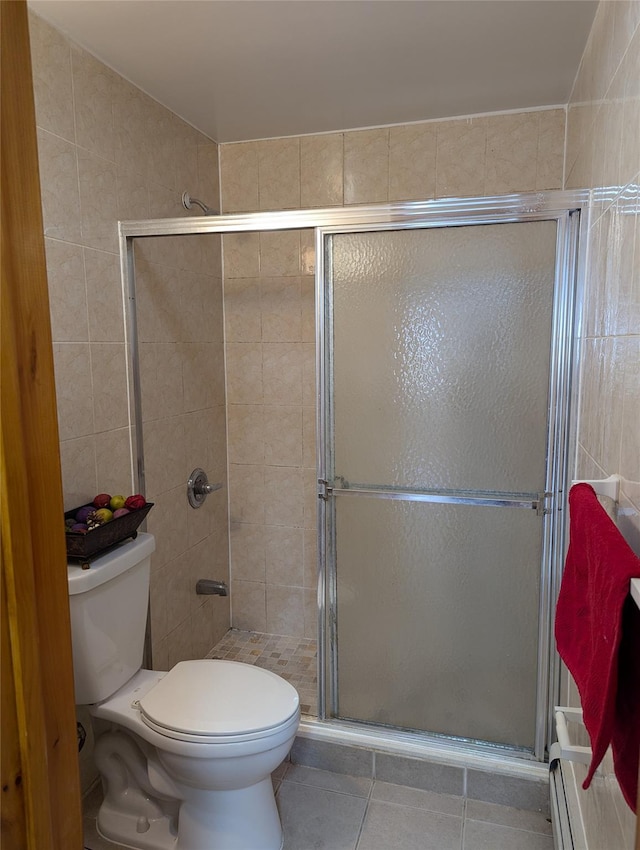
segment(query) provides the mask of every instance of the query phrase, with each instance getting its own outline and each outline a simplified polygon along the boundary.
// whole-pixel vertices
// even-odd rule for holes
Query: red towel
[[[631,577],[640,577],[640,562],[600,504],[592,487],[583,483],[572,487],[569,497],[570,519],[570,540],[556,613],[555,633],[558,651],[574,678],[581,698],[584,721],[591,740],[592,760],[583,787],[587,788],[608,747],[612,745],[615,773],[627,803],[636,811],[640,738],[640,612],[629,595]]]

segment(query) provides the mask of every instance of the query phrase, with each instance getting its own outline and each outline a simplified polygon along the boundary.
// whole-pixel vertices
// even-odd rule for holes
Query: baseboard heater
[[[580,782],[575,773],[575,763],[589,764],[591,760],[591,748],[571,743],[567,726],[568,722],[582,723],[582,710],[559,706],[555,710],[556,726],[558,741],[551,746],[549,754],[551,813],[555,850],[597,850],[597,848],[589,848],[579,796]]]

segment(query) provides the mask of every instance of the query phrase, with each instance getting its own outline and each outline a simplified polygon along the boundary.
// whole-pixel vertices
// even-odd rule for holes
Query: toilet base
[[[205,790],[189,788],[180,806],[177,850],[281,850],[283,843],[283,835],[275,800],[271,778],[267,778],[245,789],[218,791]]]
[[[175,829],[175,819],[168,816],[148,817],[132,814],[112,805],[108,799],[103,802],[97,820],[98,831],[104,838],[138,850],[282,850],[283,836],[271,781],[269,777],[247,788],[228,791],[215,791],[185,788],[185,797],[180,804],[177,835]]]
[[[103,838],[136,850],[177,850],[177,834],[171,819],[167,815],[151,819],[138,816],[113,807],[106,799],[100,809],[96,822],[97,833]]]

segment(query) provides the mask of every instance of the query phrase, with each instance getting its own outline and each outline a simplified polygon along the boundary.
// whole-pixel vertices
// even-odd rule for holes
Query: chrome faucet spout
[[[199,595],[213,595],[228,596],[228,587],[226,583],[222,581],[211,580],[207,579],[199,579],[196,585],[196,593]]]

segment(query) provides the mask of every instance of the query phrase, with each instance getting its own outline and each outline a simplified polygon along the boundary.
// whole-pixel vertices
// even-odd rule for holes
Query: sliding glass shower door
[[[541,644],[541,577],[547,527],[545,492],[549,486],[549,432],[553,393],[551,385],[558,220],[533,220],[520,222],[324,233],[324,415],[322,422],[325,440],[320,495],[326,501],[324,537],[327,567],[329,716],[535,751]]]

